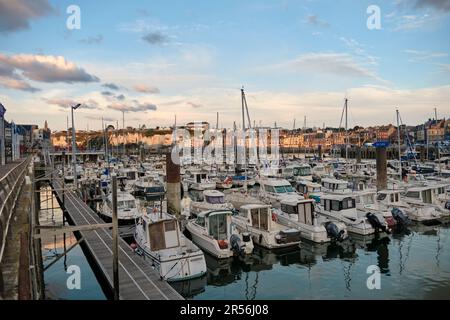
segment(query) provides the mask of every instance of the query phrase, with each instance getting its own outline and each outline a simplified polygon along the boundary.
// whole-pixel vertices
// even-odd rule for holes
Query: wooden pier
[[[165,281],[160,279],[158,272],[152,269],[149,261],[136,254],[124,240],[119,238],[119,274],[120,300],[183,300],[182,296]],[[102,228],[93,230],[79,231],[85,245],[109,286],[113,293],[113,243],[112,231],[108,229]],[[72,191],[63,191],[62,179],[56,178],[51,183],[60,202],[63,206],[70,219],[75,226],[92,226],[104,224],[104,223],[97,214]]]

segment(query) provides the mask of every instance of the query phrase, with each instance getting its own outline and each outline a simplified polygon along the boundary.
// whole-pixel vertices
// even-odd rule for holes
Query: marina
[[[113,311],[119,300],[145,302],[144,314],[154,318],[158,309],[164,317],[203,316],[214,318],[234,316],[277,317],[274,300],[290,300],[297,315],[302,310],[297,300],[339,300],[339,308],[344,300],[450,300],[450,54],[447,40],[450,26],[450,0],[381,1],[377,4],[301,0],[295,1],[173,1],[168,3],[139,0],[106,6],[89,0],[74,5],[53,0],[0,0],[0,155],[0,308],[3,300],[47,300],[52,306],[70,300],[98,300],[106,306],[93,309]],[[381,311],[383,307],[370,306],[364,309]],[[120,306],[129,315],[138,314]]]

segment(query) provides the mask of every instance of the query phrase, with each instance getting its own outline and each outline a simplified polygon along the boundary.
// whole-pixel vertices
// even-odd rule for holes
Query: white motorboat
[[[133,188],[136,195],[149,196],[160,196],[164,194],[165,194],[165,189],[164,185],[157,177],[150,175],[146,175],[138,178],[138,179],[134,184]]]
[[[325,243],[333,240],[340,241],[345,240],[348,236],[345,224],[341,222],[332,221],[325,216],[316,214],[315,210],[314,199],[308,199],[301,200],[293,199],[286,199],[281,202],[281,208],[274,210],[276,221],[283,225],[299,230],[302,238],[317,243]]]
[[[139,207],[138,203],[134,197],[129,193],[125,191],[117,191],[117,211],[118,221],[119,225],[125,225],[134,224],[136,219],[140,216]],[[113,206],[112,201],[112,194],[110,193],[103,202],[100,209],[100,214],[105,222],[112,222],[112,210]]]
[[[233,223],[235,223],[237,227],[244,231],[248,231],[251,235],[254,244],[270,249],[274,249],[298,246],[300,242],[300,231],[296,229],[285,226],[275,221],[272,213],[271,206],[262,204],[249,204],[241,206],[238,215],[234,215],[232,218]]]
[[[201,277],[206,273],[207,269],[204,254],[199,248],[183,235],[179,227],[178,219],[166,213],[153,212],[142,216],[136,225],[134,236],[135,241],[140,252],[150,259],[155,268],[159,272],[161,279],[168,281],[181,281]]]
[[[375,233],[380,230],[388,232],[386,223],[382,215],[378,213],[373,213],[371,212],[367,213],[356,209],[355,198],[348,194],[328,194],[326,193],[321,195],[320,204],[316,204],[316,211],[322,215],[329,218],[332,221],[342,222],[346,225],[348,233],[353,233],[361,235],[367,235]]]
[[[432,186],[423,186],[417,187],[408,188],[407,191],[402,199],[411,207],[407,209],[407,214],[412,220],[422,222],[430,221],[439,219],[450,215],[450,210],[446,210],[445,207],[435,203],[436,199],[435,188]]]
[[[232,204],[235,209],[240,210],[241,207],[248,204],[261,204],[259,205],[265,204],[256,196],[258,195],[253,195],[246,190],[244,189],[235,189],[230,191],[233,191],[231,192],[226,194],[225,197],[226,201]]]
[[[292,198],[303,199],[303,197],[296,192],[288,181],[284,179],[276,178],[268,178],[264,177],[264,178],[259,179],[260,188],[259,193],[259,197],[264,203],[269,204],[275,207],[279,207],[282,200],[288,198]]]
[[[211,180],[208,175],[208,173],[200,171],[194,171],[190,173],[189,177],[184,180],[188,184],[188,188],[194,190],[200,191],[207,190],[212,190],[216,188],[216,182]]]
[[[190,206],[191,214],[195,216],[196,215],[203,211],[220,210],[231,210],[235,207],[230,203],[225,201],[225,194],[217,190],[204,190],[203,193],[203,201],[191,201]]]
[[[205,211],[198,214],[196,218],[188,221],[186,228],[189,232],[194,243],[215,257],[220,259],[251,254],[253,250],[253,242],[249,232],[242,232],[232,224],[232,212],[228,210],[219,210],[217,211]]]

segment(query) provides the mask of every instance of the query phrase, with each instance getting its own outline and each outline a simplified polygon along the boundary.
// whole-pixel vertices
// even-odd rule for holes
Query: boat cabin
[[[239,213],[239,216],[246,218],[249,223],[255,228],[260,230],[271,231],[272,218],[272,214],[271,207],[268,205],[249,204],[241,206]]]
[[[324,194],[321,198],[321,205],[325,213],[339,213],[347,217],[357,218],[356,202],[354,197],[348,195]]]
[[[435,196],[434,187],[427,186],[425,187],[419,187],[409,188],[405,194],[405,200],[407,201],[420,202],[424,204],[431,204],[435,201]]]
[[[230,227],[232,211],[205,211],[198,214],[195,223],[202,227],[206,230],[208,235],[219,241],[224,240],[228,240],[231,233]]]
[[[260,183],[260,186],[261,190],[267,193],[279,194],[288,193],[294,193],[295,191],[291,185],[287,180],[283,179],[277,179],[273,178],[271,179],[261,179],[259,183]]]
[[[143,226],[147,236],[151,251],[158,251],[160,250],[178,247],[180,246],[180,232],[178,227],[178,223],[176,219],[167,215],[167,217],[154,221],[147,219],[142,219]]]
[[[399,203],[400,201],[400,190],[382,190],[377,193],[376,201],[377,199],[377,201],[387,205],[395,205]]]
[[[297,215],[297,221],[304,224],[313,225],[314,223],[314,200],[312,199],[299,200],[293,199],[286,199],[281,202],[281,210],[285,213],[292,215]]]
[[[225,202],[225,195],[221,192],[217,190],[205,190],[203,193],[204,201],[211,204],[224,204]]]
[[[304,195],[306,194],[319,193],[322,191],[322,187],[320,184],[311,182],[309,181],[302,181],[297,184],[296,188],[298,192]]]
[[[322,179],[322,185],[323,187],[331,192],[338,193],[342,193],[351,192],[351,191],[348,186],[348,182],[344,180],[341,180],[329,178],[326,178]]]

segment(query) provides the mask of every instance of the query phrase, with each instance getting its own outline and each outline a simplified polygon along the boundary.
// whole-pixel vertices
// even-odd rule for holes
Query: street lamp
[[[77,172],[76,167],[76,157],[75,153],[76,145],[76,140],[74,122],[74,113],[73,115],[74,110],[75,110],[81,106],[79,103],[71,107],[72,125],[72,162],[74,178],[75,189],[77,190],[78,186]]]

